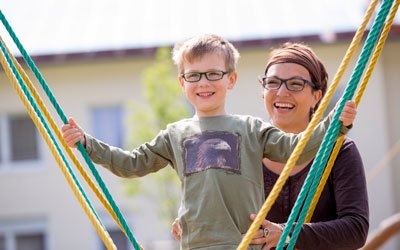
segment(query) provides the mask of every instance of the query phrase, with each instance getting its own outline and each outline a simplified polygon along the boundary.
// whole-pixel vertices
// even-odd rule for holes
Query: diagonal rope
[[[23,47],[1,10],[0,11],[0,19],[16,45],[24,59],[38,80],[49,99],[64,124],[68,124],[68,120],[65,114],[56,100],[48,85],[44,79],[33,61],[26,51]],[[126,221],[112,197],[106,186],[95,167],[82,144],[78,141],[77,147],[89,167],[101,190],[102,190],[111,206],[115,212],[119,221],[118,224],[123,226],[124,232],[127,236],[136,250],[141,249]]]
[[[122,225],[120,225],[115,213],[110,205],[106,199],[89,176],[77,158],[73,153],[71,149],[65,142],[59,129],[54,120],[51,116],[46,106],[40,96],[38,92],[26,73],[7,47],[4,42],[0,35],[0,40],[3,44],[5,48],[12,61],[32,95],[40,110],[44,115],[44,116],[49,123],[56,136],[58,140],[62,145],[73,162],[90,188],[91,188],[103,205],[118,224],[123,231]]]
[[[31,118],[35,124],[48,146],[55,159],[78,201],[94,226],[107,248],[108,249],[116,249],[116,248],[109,235],[104,229],[104,227],[85,194],[80,185],[53,136],[46,123],[40,113],[37,106],[24,85],[22,79],[14,65],[1,41],[0,45],[1,49],[1,54],[0,61],[6,74],[10,80],[15,90],[21,99]]]
[[[285,244],[285,240],[292,228],[297,217],[298,219],[293,231],[291,239],[289,243],[288,249],[293,249],[312,199],[318,185],[318,181],[314,181],[320,179],[325,165],[330,154],[338,132],[340,127],[339,121],[337,119],[341,112],[346,101],[352,98],[368,61],[375,45],[378,39],[379,35],[394,0],[386,0],[383,3],[377,15],[370,32],[369,33],[350,80],[346,88],[337,110],[334,115],[335,118],[330,125],[322,143],[319,151],[313,163],[309,173],[306,179],[290,215],[287,223],[277,247],[277,250],[281,250]]]
[[[312,132],[321,118],[329,103],[351,59],[355,52],[357,47],[361,40],[366,27],[371,16],[379,0],[372,0],[363,18],[362,22],[355,35],[340,65],[332,83],[328,89],[326,95],[322,100],[320,106],[304,132],[304,136],[299,142],[285,166],[281,174],[256,217],[237,249],[245,250],[249,245],[256,232],[259,228],[273,204],[277,198],[283,186],[295,165],[298,158],[309,138]]]
[[[357,108],[368,83],[382,50],[388,35],[399,6],[400,0],[396,0],[389,15],[388,19],[384,27],[376,47],[372,56],[371,62],[369,64],[359,89],[356,95],[355,100]],[[311,218],[319,199],[324,187],[333,167],[335,159],[336,159],[345,137],[341,136],[337,141],[327,165],[325,169],[322,177],[308,211],[306,216],[305,223],[310,222]],[[400,149],[400,143],[399,145],[398,149]]]

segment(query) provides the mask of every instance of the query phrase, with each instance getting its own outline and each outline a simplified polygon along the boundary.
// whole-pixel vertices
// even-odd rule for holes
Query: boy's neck
[[[211,117],[215,117],[224,116],[228,114],[225,112],[210,114],[200,114],[196,112],[194,115],[194,117],[203,118]]]

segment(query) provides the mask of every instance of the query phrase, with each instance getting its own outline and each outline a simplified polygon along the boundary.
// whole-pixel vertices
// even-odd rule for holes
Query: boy
[[[170,164],[177,173],[182,183],[182,197],[179,215],[182,232],[181,249],[236,249],[251,222],[247,215],[258,212],[264,200],[261,160],[264,156],[274,161],[285,162],[289,157],[301,135],[286,134],[257,118],[248,116],[230,115],[225,113],[225,100],[227,91],[233,88],[237,79],[235,68],[239,55],[236,49],[227,40],[215,35],[202,35],[190,39],[181,44],[176,45],[173,51],[173,58],[178,67],[179,74],[178,79],[187,98],[195,108],[195,114],[192,118],[186,119],[170,124],[155,137],[151,142],[143,144],[131,152],[110,146],[95,139],[88,135],[71,119],[69,125],[62,126],[63,136],[68,145],[72,147],[80,140],[94,162],[101,164],[118,176],[127,177],[138,177],[156,171]],[[311,159],[315,154],[329,123],[328,117],[316,129],[299,162]],[[356,113],[354,102],[350,102],[343,110],[341,117],[344,126],[352,125]]]

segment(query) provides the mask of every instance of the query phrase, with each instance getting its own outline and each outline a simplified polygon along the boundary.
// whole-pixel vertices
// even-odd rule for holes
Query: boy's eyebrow
[[[206,71],[192,70],[185,72],[183,73],[200,73],[214,71],[225,71],[227,70],[213,68],[211,69],[207,69]]]

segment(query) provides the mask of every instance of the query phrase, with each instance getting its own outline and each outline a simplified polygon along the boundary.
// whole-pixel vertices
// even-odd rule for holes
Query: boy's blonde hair
[[[174,63],[177,65],[179,74],[184,74],[184,68],[183,66],[184,62],[192,63],[196,60],[201,59],[205,55],[209,53],[217,53],[224,57],[225,61],[226,71],[235,71],[237,62],[239,58],[239,53],[235,47],[228,41],[222,37],[217,35],[211,34],[204,34],[197,36],[193,37],[175,45],[172,52],[173,56],[172,56]]]

